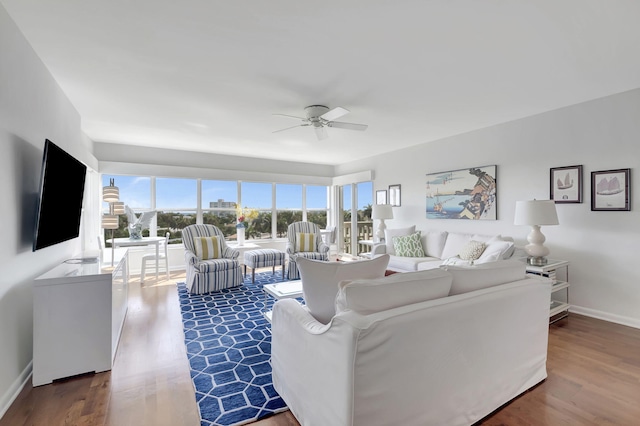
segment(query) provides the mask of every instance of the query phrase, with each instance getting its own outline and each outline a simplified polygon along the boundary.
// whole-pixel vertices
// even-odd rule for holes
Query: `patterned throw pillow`
[[[424,250],[421,241],[421,235],[420,231],[411,234],[406,236],[401,236],[393,237],[393,243],[396,256],[405,257],[425,257]]]
[[[200,260],[204,260],[215,259],[221,258],[221,251],[220,242],[216,236],[210,237],[199,237],[195,238],[194,242],[196,251],[196,254]]]
[[[296,241],[295,248],[297,252],[315,252],[316,243],[315,238],[316,240],[316,234],[310,233],[296,233]]]
[[[486,244],[482,242],[471,240],[461,248],[459,255],[460,259],[467,260],[475,260],[479,258],[482,254],[486,248]]]

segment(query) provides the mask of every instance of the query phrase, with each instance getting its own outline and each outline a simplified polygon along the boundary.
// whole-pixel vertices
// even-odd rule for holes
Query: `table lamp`
[[[380,221],[378,227],[376,234],[379,243],[385,240],[385,232],[386,226],[384,222],[385,219],[393,219],[393,212],[391,204],[377,204],[373,205],[372,212],[372,219]]]
[[[541,225],[559,225],[555,204],[554,200],[535,200],[517,201],[516,205],[514,223],[516,225],[528,225],[533,228],[526,238],[529,244],[524,247],[525,251],[528,255],[527,261],[530,265],[537,266],[542,266],[547,264],[547,257],[549,253],[549,249],[544,246],[545,237],[540,230]]]

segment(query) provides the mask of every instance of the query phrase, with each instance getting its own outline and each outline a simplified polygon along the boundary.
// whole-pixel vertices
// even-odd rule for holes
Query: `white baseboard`
[[[622,316],[601,311],[593,309],[576,306],[572,305],[570,308],[570,312],[599,319],[631,327],[640,329],[640,319],[638,319]]]
[[[11,405],[13,403],[29,380],[32,374],[33,361],[31,361],[14,382],[7,391],[0,399],[0,419],[2,418]]]

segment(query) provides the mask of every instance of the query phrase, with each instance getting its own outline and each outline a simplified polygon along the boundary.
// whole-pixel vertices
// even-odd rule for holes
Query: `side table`
[[[533,274],[549,278],[553,282],[551,291],[550,310],[550,324],[568,317],[570,308],[569,299],[569,270],[568,272],[569,261],[553,259],[549,259],[546,265],[540,266],[526,265],[526,273]],[[564,300],[560,297],[561,293],[557,293],[565,289],[565,296]],[[562,277],[558,277],[558,272],[563,273]]]

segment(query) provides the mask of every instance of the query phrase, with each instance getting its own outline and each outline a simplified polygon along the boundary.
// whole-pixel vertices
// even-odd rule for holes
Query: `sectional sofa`
[[[338,285],[334,313],[327,323],[318,320],[307,307],[294,300],[279,300],[274,304],[272,330],[272,362],[274,387],[302,426],[313,426],[462,425],[471,425],[546,378],[550,281],[526,276],[524,261],[504,260],[471,267],[449,265],[429,270],[396,274],[380,278],[344,280]],[[324,262],[318,267],[333,270],[339,266]],[[378,260],[362,261],[363,267]],[[330,284],[334,275],[326,273]]]
[[[461,265],[480,264],[513,258],[516,248],[513,238],[499,235],[487,235],[441,231],[416,231],[415,226],[385,230],[385,242],[373,246],[370,257],[376,257],[386,253],[390,255],[388,269],[398,272],[409,272],[436,268],[444,263]],[[394,241],[399,237],[408,237],[419,233],[419,243],[423,252],[416,256],[403,256],[396,253]],[[485,244],[481,255],[476,259],[463,259],[458,255],[468,246],[471,241],[475,241]]]

